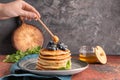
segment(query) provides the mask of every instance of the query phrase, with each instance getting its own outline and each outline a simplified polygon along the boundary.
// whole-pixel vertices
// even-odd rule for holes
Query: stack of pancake
[[[37,64],[36,68],[42,70],[60,70],[71,69],[71,55],[70,50],[66,49],[68,50],[59,50],[61,49],[55,50],[41,49]]]

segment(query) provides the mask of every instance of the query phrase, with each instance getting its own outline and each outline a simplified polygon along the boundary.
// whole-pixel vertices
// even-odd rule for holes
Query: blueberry
[[[51,41],[47,44],[47,48],[48,47],[52,45],[54,45],[54,43],[55,42]]]
[[[60,49],[61,50],[65,50],[63,51],[67,50],[68,46],[67,48],[67,44],[66,46],[65,44],[60,42],[61,43],[56,44],[52,41],[50,41],[47,46],[46,48],[49,50],[56,50]]]
[[[50,41],[47,46],[46,48],[49,50],[57,50],[57,45],[52,41]]]
[[[48,50],[57,50],[57,48],[55,47],[47,47]]]
[[[67,45],[66,45],[63,43],[58,43],[57,46],[60,50],[64,50],[64,52],[67,48]]]
[[[54,42],[52,41],[50,41],[47,46],[55,45],[54,44]]]
[[[57,50],[57,47],[52,47],[52,50]]]
[[[65,51],[66,49],[67,48],[63,47],[60,49]]]

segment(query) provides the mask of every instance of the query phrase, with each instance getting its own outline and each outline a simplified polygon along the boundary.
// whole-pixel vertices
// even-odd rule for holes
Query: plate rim
[[[30,69],[28,69],[21,66],[20,64],[25,63],[25,61],[28,61],[32,59],[36,60],[36,58],[31,58],[26,60],[23,60],[18,63],[18,65],[20,67],[20,69],[25,70],[31,72],[31,73],[35,73],[36,74],[48,75],[44,73],[49,73],[50,75],[54,75],[54,74],[50,74],[50,73],[54,73],[57,72],[55,75],[72,75],[83,71],[83,70],[87,69],[89,67],[89,64],[86,62],[77,59],[72,59],[73,60],[79,61],[87,65],[83,67],[80,68],[76,68],[76,69],[69,69],[69,70],[30,70]],[[64,74],[64,72],[68,73],[68,74]],[[69,73],[69,72],[72,72],[72,73]],[[63,73],[63,74],[60,74],[60,73]],[[33,63],[34,63],[34,62]],[[74,71],[74,72],[73,71]]]

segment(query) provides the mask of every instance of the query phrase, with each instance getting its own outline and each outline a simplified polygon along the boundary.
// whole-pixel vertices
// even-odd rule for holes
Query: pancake
[[[38,65],[37,67],[40,69],[45,70],[59,70],[63,68],[64,66],[65,68],[67,63],[62,64],[64,65],[61,64],[61,65],[54,66],[56,65],[52,66],[54,65],[46,65],[48,66],[39,64]]]
[[[70,61],[71,57],[68,57],[68,58],[60,60],[49,60],[38,58],[38,63],[45,65],[50,65],[59,64],[66,63],[69,59]]]
[[[63,54],[54,56],[46,55],[39,55],[40,58],[45,59],[50,59],[55,60],[56,59],[60,60],[70,56],[72,54],[68,53],[67,54]]]
[[[55,55],[53,56],[58,55],[69,53],[70,53],[70,50],[67,49],[66,51],[60,50],[53,51],[51,50],[52,51],[45,49],[41,49],[40,51],[41,55]]]

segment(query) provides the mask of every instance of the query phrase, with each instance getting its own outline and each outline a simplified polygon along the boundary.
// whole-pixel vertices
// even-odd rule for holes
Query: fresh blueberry
[[[54,44],[54,42],[52,41],[50,41],[47,46],[55,45]]]
[[[50,41],[47,46],[46,48],[49,50],[57,50],[57,45],[52,41]]]
[[[52,45],[54,45],[54,43],[55,42],[51,41],[47,44],[47,48],[48,47]]]
[[[61,50],[65,50],[63,51],[67,50],[68,46],[67,48],[67,44],[66,46],[65,44],[60,42],[61,43],[56,44],[52,41],[50,41],[47,46],[46,48],[49,50],[56,50],[60,49]]]
[[[63,43],[58,43],[57,46],[60,50],[64,50],[64,52],[67,48],[67,45],[66,45]]]
[[[47,47],[48,50],[57,50],[57,48],[55,47]]]

